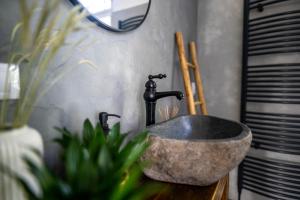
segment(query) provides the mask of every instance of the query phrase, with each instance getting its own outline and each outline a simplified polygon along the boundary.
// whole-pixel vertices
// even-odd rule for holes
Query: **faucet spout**
[[[175,96],[178,100],[182,100],[184,97],[183,93],[179,91],[168,91],[166,92],[156,92],[155,95],[155,99],[158,100],[158,99],[171,96]]]

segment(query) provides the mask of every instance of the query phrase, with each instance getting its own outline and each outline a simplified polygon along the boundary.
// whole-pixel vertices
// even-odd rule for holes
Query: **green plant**
[[[69,200],[79,199],[96,200],[100,199],[109,200],[141,200],[152,195],[160,189],[160,185],[146,184],[141,184],[142,169],[142,165],[137,162],[148,146],[147,137],[147,132],[140,133],[132,139],[128,141],[128,134],[120,134],[120,124],[116,124],[106,136],[103,132],[98,123],[94,128],[89,120],[85,120],[82,134],[83,136],[81,140],[76,134],[72,133],[66,129],[56,129],[62,133],[62,137],[55,140],[63,147],[64,175],[61,177],[56,175],[46,167],[37,165],[27,158],[26,161],[32,174],[36,177],[40,186],[41,194],[36,194],[31,188],[27,182],[20,177],[19,179],[32,200],[54,200],[52,199]]]
[[[79,13],[79,7],[75,7],[70,12],[64,12],[64,16],[60,11],[60,7],[61,1],[57,0],[49,0],[43,1],[35,0],[30,4],[25,0],[19,0],[21,20],[15,27],[12,32],[11,39],[11,46],[8,64],[9,68],[13,64],[17,64],[20,68],[20,83],[21,89],[19,99],[11,112],[10,109],[8,79],[10,73],[7,69],[5,84],[4,89],[6,95],[0,106],[0,130],[8,126],[19,127],[27,123],[32,112],[34,105],[41,96],[68,71],[69,67],[58,66],[51,78],[47,81],[46,75],[48,75],[50,63],[57,55],[60,49],[65,45],[67,37],[71,34],[81,29],[80,22],[86,15],[84,12]],[[78,40],[71,48],[78,46],[82,40]],[[12,113],[12,119],[8,120],[8,117]]]

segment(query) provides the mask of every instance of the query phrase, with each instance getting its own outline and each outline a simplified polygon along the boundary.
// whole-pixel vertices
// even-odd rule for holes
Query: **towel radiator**
[[[283,105],[286,107],[300,104],[300,0],[244,0],[244,6],[243,60],[242,77],[241,116],[241,122],[247,124],[251,129],[253,134],[252,151],[245,159],[239,167],[238,187],[239,199],[241,199],[241,193],[245,190],[258,194],[270,199],[285,200],[300,200],[300,108],[299,114],[279,111]],[[265,155],[258,155],[255,150],[289,156],[299,157],[299,160],[288,161],[282,158],[275,159]],[[258,111],[249,106],[249,104],[262,106],[271,104],[274,112],[268,112],[263,109]],[[283,56],[293,56],[293,59],[278,59],[269,63],[267,58],[273,58],[278,55]]]
[[[144,19],[145,17],[145,15],[137,15],[139,16],[135,16],[124,20],[119,20],[118,24],[119,28],[119,29],[124,30],[131,30],[139,26]]]

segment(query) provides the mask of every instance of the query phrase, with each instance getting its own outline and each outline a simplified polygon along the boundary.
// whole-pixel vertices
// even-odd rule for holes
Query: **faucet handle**
[[[149,75],[148,78],[149,80],[156,79],[162,79],[167,77],[167,75],[165,74],[159,74],[157,75]]]

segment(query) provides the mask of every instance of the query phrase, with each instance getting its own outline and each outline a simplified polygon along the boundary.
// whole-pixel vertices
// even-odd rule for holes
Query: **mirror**
[[[73,5],[81,5],[83,10],[84,8],[90,14],[88,17],[89,20],[95,23],[99,26],[108,30],[116,32],[125,32],[133,30],[139,27],[144,21],[148,13],[151,4],[151,0],[70,0]]]

